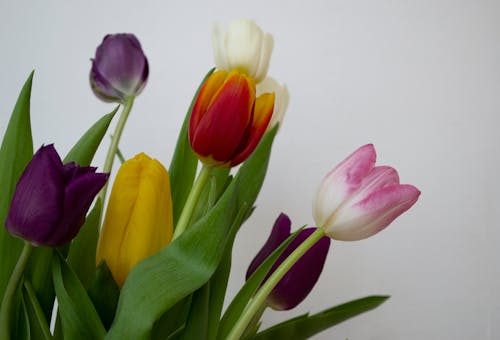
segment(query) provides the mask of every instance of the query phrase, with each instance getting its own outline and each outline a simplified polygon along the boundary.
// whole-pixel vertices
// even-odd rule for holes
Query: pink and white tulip
[[[396,218],[411,207],[418,199],[420,192],[416,187],[406,184],[400,184],[398,173],[394,168],[387,166],[375,166],[376,154],[373,144],[367,144],[358,149],[328,173],[321,183],[316,193],[313,203],[313,212],[316,225],[322,227],[327,235],[336,240],[351,241],[363,239],[372,236],[385,228]]]

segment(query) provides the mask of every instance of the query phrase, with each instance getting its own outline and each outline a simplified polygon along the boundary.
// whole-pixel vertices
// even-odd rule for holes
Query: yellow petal
[[[173,232],[172,205],[168,172],[159,162],[142,153],[122,165],[116,177],[110,197],[97,251],[97,262],[105,260],[118,285],[122,286],[130,270],[141,260],[159,251],[171,241]]]

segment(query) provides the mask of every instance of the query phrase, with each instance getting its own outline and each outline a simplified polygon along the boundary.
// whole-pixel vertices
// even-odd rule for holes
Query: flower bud
[[[122,164],[117,174],[111,193],[103,226],[101,232],[96,255],[97,263],[105,260],[117,284],[121,287],[131,269],[141,260],[154,254],[166,246],[172,240],[173,228],[172,205],[168,172],[161,163],[142,153]]]
[[[272,308],[276,310],[288,310],[293,308],[305,299],[312,289],[319,278],[323,268],[330,245],[330,239],[327,237],[323,237],[306,252],[290,269],[282,278],[267,297],[267,304]],[[248,279],[267,257],[279,247],[291,234],[291,222],[288,216],[282,213],[277,219],[274,225],[271,233],[267,241],[251,263],[246,274],[246,279]],[[265,278],[262,285],[289,255],[317,229],[315,228],[304,228],[297,236],[287,247],[278,258]]]
[[[256,98],[255,83],[251,77],[237,71],[228,72],[224,71],[217,71],[208,78],[201,88],[192,110],[189,127],[189,139],[192,148],[204,164],[212,166],[235,166],[244,161],[253,151],[265,132],[272,115],[274,102],[274,94],[265,93]]]
[[[398,173],[394,168],[387,166],[375,166],[376,156],[373,144],[369,144],[361,147],[333,169],[322,181],[316,193],[313,205],[313,214],[317,225],[323,228],[328,236],[334,239],[348,241],[364,239],[373,235],[384,229],[396,218],[411,207],[418,199],[420,192],[417,188],[411,185],[400,184]]]
[[[90,74],[90,81],[91,87],[97,97],[106,102],[123,102],[127,97],[139,95],[146,83],[149,71],[148,61],[137,38],[132,34],[114,34],[105,36],[102,42],[97,48],[95,57],[92,61],[92,66]]]
[[[236,20],[231,23],[226,33],[218,23],[214,25],[212,33],[212,42],[216,67],[220,70],[230,71],[235,70],[245,73],[254,79],[257,83],[263,80],[266,76],[273,47],[273,37],[268,33],[264,33],[254,21],[248,20]]]
[[[63,164],[53,145],[42,146],[35,154],[21,176],[17,184],[5,225],[8,232],[32,243],[37,246],[41,245],[55,247],[60,246],[72,240],[77,234],[84,223],[87,211],[95,197],[107,181],[109,174],[97,173],[95,167],[81,167],[71,163]]]

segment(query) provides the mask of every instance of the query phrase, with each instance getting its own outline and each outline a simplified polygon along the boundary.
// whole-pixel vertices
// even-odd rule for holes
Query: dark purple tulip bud
[[[90,82],[93,92],[102,100],[108,102],[124,102],[127,97],[136,96],[141,92],[145,85],[149,74],[149,68],[147,59],[137,38],[132,34],[124,34],[118,34],[106,35],[101,44],[97,47],[95,57],[92,61],[92,66],[90,74]]]
[[[330,239],[327,237],[323,237],[306,252],[291,268],[283,277],[271,292],[267,299],[267,304],[272,308],[276,310],[288,310],[293,308],[303,301],[312,289],[317,281],[322,271],[330,245]],[[291,222],[288,216],[282,213],[277,219],[273,227],[273,229],[267,241],[251,263],[247,271],[246,278],[247,280],[264,260],[290,236]],[[315,228],[305,228],[299,234],[288,246],[279,257],[264,280],[264,283],[270,276],[289,255],[307,238],[317,229]]]
[[[53,247],[63,245],[74,238],[85,221],[86,214],[92,202],[106,182],[110,175],[103,173],[96,173],[96,167],[81,167],[71,163],[63,164],[53,145],[40,147],[29,163],[17,183],[8,215],[5,223],[7,231],[12,234],[28,241],[37,246],[41,245]]]

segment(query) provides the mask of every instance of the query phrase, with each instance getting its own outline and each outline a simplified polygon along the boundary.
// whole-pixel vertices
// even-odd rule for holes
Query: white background
[[[328,170],[359,146],[371,141],[377,147],[379,163],[397,167],[403,183],[415,184],[423,192],[418,203],[383,232],[365,241],[346,243],[334,242],[324,271],[316,288],[300,306],[289,313],[267,312],[264,317],[265,326],[307,311],[317,312],[338,303],[371,294],[389,294],[393,297],[378,309],[344,323],[314,338],[319,339],[496,339],[500,337],[500,236],[498,221],[500,158],[498,148],[500,93],[500,3],[496,1],[268,1],[140,1],[0,1],[0,135],[4,130],[18,93],[29,72],[36,68],[32,100],[32,126],[35,146],[54,142],[59,152],[64,155],[80,135],[103,114],[113,110],[113,105],[100,102],[88,88],[89,61],[105,33],[132,32],[139,38],[148,57],[151,71],[147,86],[137,101],[124,134],[122,149],[128,157],[143,151],[168,165],[183,115],[201,78],[213,64],[210,37],[211,23],[217,19],[226,25],[233,18],[252,18],[276,40],[269,74],[288,85],[291,95],[289,110],[275,144],[268,174],[252,219],[244,225],[234,249],[234,270],[229,283],[230,298],[242,284],[246,267],[261,246],[279,212],[287,211],[297,226],[311,222],[311,198],[319,181]],[[94,162],[102,166],[108,139]]]

